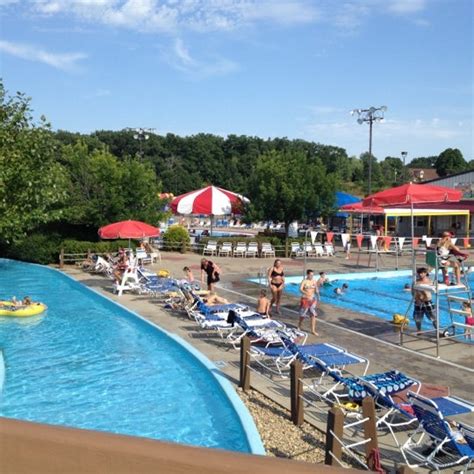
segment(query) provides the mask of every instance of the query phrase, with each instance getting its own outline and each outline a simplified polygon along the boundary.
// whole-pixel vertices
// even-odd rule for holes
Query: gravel
[[[301,427],[297,427],[291,422],[289,412],[260,393],[254,390],[244,392],[239,388],[238,393],[252,415],[268,455],[313,463],[324,463],[325,451],[324,435],[311,425],[305,422]]]

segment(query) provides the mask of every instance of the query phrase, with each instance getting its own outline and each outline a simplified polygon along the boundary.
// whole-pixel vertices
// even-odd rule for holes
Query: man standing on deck
[[[308,269],[306,273],[306,278],[300,283],[300,291],[302,295],[300,302],[300,312],[298,328],[300,331],[303,322],[305,318],[310,317],[311,321],[311,330],[312,334],[317,335],[316,328],[317,304],[318,303],[319,291],[317,282],[313,279],[314,275],[314,271]]]

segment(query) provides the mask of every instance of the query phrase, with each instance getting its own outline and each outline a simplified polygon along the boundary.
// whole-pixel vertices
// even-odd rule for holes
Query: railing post
[[[302,376],[302,364],[300,360],[296,359],[291,363],[291,419],[293,423],[297,426],[301,426],[304,421],[304,408],[302,396],[303,394],[303,388],[301,380]]]
[[[250,339],[248,336],[244,336],[241,341],[240,350],[240,378],[239,387],[241,387],[244,392],[250,389],[250,370],[249,366],[250,362],[249,352],[250,348]]]
[[[60,252],[59,261],[59,268],[63,268],[64,266],[64,248],[61,248]]]
[[[378,448],[377,430],[376,426],[375,407],[375,403],[373,397],[365,397],[362,404],[363,417],[368,419],[364,423],[364,436],[366,440],[370,440],[365,444],[365,450],[366,458],[369,469],[373,469],[374,455]]]
[[[342,458],[342,445],[336,438],[342,439],[343,435],[344,415],[343,411],[339,408],[334,407],[329,410],[328,414],[326,435],[325,456],[325,465],[334,465],[336,459],[341,460]]]

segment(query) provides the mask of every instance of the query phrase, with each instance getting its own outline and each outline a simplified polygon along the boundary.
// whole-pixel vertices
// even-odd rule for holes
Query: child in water
[[[336,288],[334,291],[336,295],[341,295],[345,293],[348,290],[349,286],[347,283],[343,283],[343,284],[340,288]]]

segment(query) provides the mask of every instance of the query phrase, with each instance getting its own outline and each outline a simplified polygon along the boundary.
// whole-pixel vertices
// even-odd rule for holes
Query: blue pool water
[[[361,273],[338,275],[329,275],[332,285],[323,287],[321,293],[322,301],[344,308],[376,316],[391,321],[394,313],[405,314],[411,300],[411,292],[403,291],[405,283],[411,284],[411,271],[397,272]],[[440,297],[440,327],[447,327],[452,323],[448,312],[447,298]],[[302,277],[287,277],[284,292],[299,296],[299,287]],[[337,287],[341,287],[343,283],[347,283],[349,288],[343,295],[336,295],[333,290]],[[425,316],[423,323],[423,329],[432,329],[432,325]],[[410,321],[410,326],[416,327],[412,318],[413,306],[408,314]],[[463,315],[456,315],[456,322],[464,323]],[[474,281],[473,274],[469,274],[470,286]],[[464,292],[458,296],[465,296]],[[429,276],[433,279],[433,273]]]
[[[249,416],[235,393],[232,403],[226,391],[226,387],[195,357],[173,338],[121,307],[56,271],[47,268],[0,259],[0,299],[29,295],[32,299],[46,303],[49,309],[44,315],[24,319],[0,317],[0,347],[3,351],[6,366],[4,387],[0,402],[0,416],[152,438],[199,446],[214,447],[246,452],[261,450],[261,443]]]

